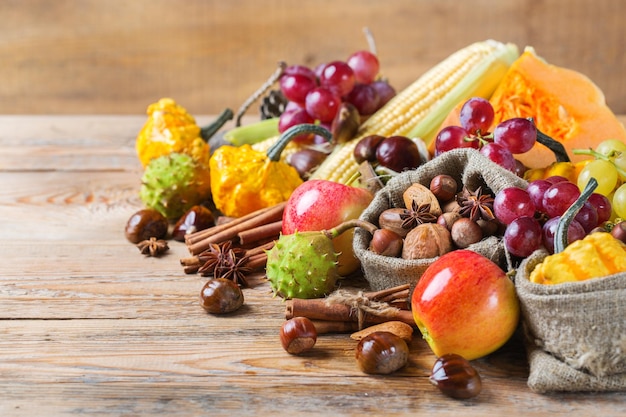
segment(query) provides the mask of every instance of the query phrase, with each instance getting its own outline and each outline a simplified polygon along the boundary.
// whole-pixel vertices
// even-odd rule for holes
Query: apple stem
[[[339,236],[346,231],[356,227],[359,227],[368,231],[371,235],[379,228],[371,223],[363,220],[357,219],[353,219],[346,221],[331,229],[321,231],[329,238],[332,239]]]
[[[584,204],[587,201],[598,185],[597,180],[593,177],[591,177],[578,198],[565,212],[561,217],[559,221],[555,232],[554,249],[554,253],[560,253],[568,246],[568,231],[570,224]]]

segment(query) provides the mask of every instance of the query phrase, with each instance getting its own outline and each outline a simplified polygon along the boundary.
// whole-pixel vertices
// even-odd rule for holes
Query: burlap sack
[[[513,173],[497,165],[474,149],[456,149],[442,154],[414,170],[404,172],[391,179],[382,189],[378,191],[370,205],[365,209],[360,218],[377,225],[379,215],[388,208],[405,206],[401,195],[412,183],[420,183],[428,187],[430,182],[436,175],[445,174],[452,176],[459,184],[463,184],[473,191],[481,185],[483,190],[498,193],[501,189],[511,186],[525,187],[527,183]],[[353,246],[355,254],[361,262],[364,277],[375,291],[409,283],[415,283],[427,268],[437,258],[410,260],[378,255],[367,250],[372,236],[367,232],[357,228],[354,235]],[[506,269],[506,261],[501,239],[491,237],[467,248],[482,254]]]
[[[546,251],[537,251],[520,264],[516,274],[515,284],[522,311],[522,321],[527,347],[530,369],[528,385],[533,391],[543,393],[565,391],[626,391],[626,273],[579,282],[554,285],[535,284],[529,281],[530,271],[548,255]]]

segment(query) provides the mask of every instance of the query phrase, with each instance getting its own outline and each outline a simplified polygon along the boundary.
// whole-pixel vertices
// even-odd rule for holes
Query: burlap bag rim
[[[439,174],[449,174],[460,184],[464,184],[473,190],[480,186],[496,193],[509,186],[527,187],[527,182],[513,173],[494,163],[474,149],[465,148],[448,151],[431,160],[414,170],[404,172],[391,179],[374,197],[372,202],[361,214],[360,219],[377,224],[380,213],[389,207],[404,207],[402,192],[415,182],[428,186],[433,177]],[[357,228],[354,233],[353,246],[355,254],[361,262],[363,273],[373,290],[380,290],[398,285],[416,282],[428,266],[432,263],[435,259],[406,260],[377,255],[368,250],[371,235],[367,232]],[[477,251],[500,265],[504,262],[501,240],[495,237],[491,237],[467,248]]]
[[[517,271],[515,284],[522,311],[522,321],[530,369],[528,385],[535,392],[543,393],[565,391],[626,391],[626,300],[626,272],[581,282],[552,285],[535,284],[529,281],[530,272],[549,254],[541,249],[523,261]]]

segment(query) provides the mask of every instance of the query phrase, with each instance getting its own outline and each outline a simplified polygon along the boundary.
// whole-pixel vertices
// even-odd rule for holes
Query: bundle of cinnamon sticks
[[[185,242],[191,256],[180,260],[182,266],[186,273],[195,273],[202,265],[202,253],[210,249],[211,245],[231,242],[232,246],[246,251],[244,255],[248,257],[246,264],[252,271],[258,271],[265,267],[267,259],[265,251],[271,249],[275,240],[279,237],[282,227],[282,217],[286,203],[284,202],[270,207],[261,209],[244,216],[236,218],[223,218],[215,226],[186,235]]]
[[[319,334],[351,332],[359,330],[367,326],[388,321],[401,321],[415,327],[416,325],[412,315],[408,308],[409,304],[409,284],[406,284],[375,292],[355,292],[337,291],[325,298],[317,299],[293,299],[285,301],[285,318],[288,320],[294,317],[306,317],[312,320]]]

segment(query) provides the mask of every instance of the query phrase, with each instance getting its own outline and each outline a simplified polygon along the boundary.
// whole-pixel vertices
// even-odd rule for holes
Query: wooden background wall
[[[615,112],[626,113],[626,1],[620,0],[219,0],[0,0],[0,114],[142,114],[149,103],[165,96],[173,97],[194,114],[217,113],[225,107],[236,109],[273,72],[278,61],[311,65],[334,59],[344,59],[354,51],[368,47],[363,31],[366,26],[373,32],[384,72],[397,89],[404,87],[433,65],[454,51],[475,41],[491,38],[524,46],[531,45],[549,62],[581,71],[598,84]]]

